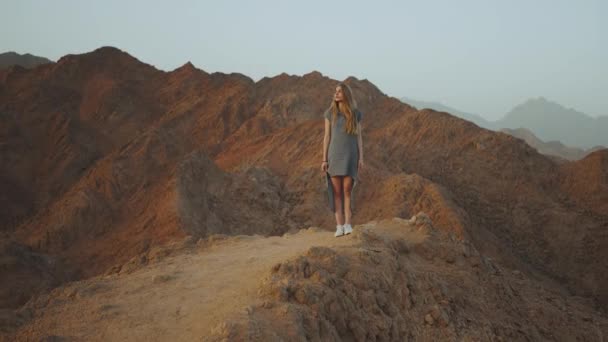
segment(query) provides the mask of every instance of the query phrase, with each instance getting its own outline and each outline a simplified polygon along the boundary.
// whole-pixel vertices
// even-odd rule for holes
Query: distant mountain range
[[[0,53],[0,68],[4,68],[9,67],[15,65],[19,65],[25,68],[32,68],[37,66],[43,64],[51,63],[52,61],[46,58],[32,55],[28,53],[24,54],[19,54],[15,52],[11,51],[10,52]]]
[[[335,217],[328,204],[326,174],[321,168],[324,125],[322,115],[339,81],[313,71],[301,76],[282,74],[255,81],[240,73],[205,72],[188,63],[170,72],[161,71],[118,48],[105,46],[86,53],[62,56],[57,62],[28,69],[17,67],[0,69],[0,279],[7,279],[0,288],[0,340],[37,340],[104,336],[106,340],[130,340],[135,338],[105,334],[137,325],[137,338],[188,330],[194,321],[222,323],[216,331],[251,339],[251,333],[234,330],[223,318],[233,314],[263,320],[243,323],[259,339],[304,339],[303,330],[315,340],[364,339],[403,340],[453,340],[465,335],[476,340],[599,340],[608,334],[608,317],[600,309],[608,307],[608,149],[596,151],[577,161],[555,161],[509,134],[481,128],[467,120],[430,109],[419,110],[385,94],[368,79],[345,78],[367,120],[363,136],[366,164],[354,195],[354,235],[332,240]],[[233,293],[243,294],[247,301],[232,303]],[[257,332],[279,330],[273,337]],[[208,336],[203,328],[191,337]],[[168,323],[157,329],[158,319]],[[188,258],[174,259],[176,252]],[[142,317],[150,323],[142,328]]]
[[[595,151],[603,148],[601,145],[590,149],[583,149],[575,147],[570,147],[565,145],[558,141],[542,141],[529,130],[525,128],[509,129],[511,128],[502,128],[501,131],[523,140],[529,145],[534,148],[539,152],[546,155],[557,157],[569,160],[578,160]]]
[[[415,107],[419,109],[427,108],[432,109],[438,111],[446,112],[469,121],[476,123],[478,126],[494,130],[493,122],[487,120],[483,118],[479,115],[466,112],[447,106],[439,102],[425,101],[421,101],[405,97],[402,97],[400,100]]]
[[[608,116],[602,116],[595,118],[571,108],[567,108],[555,102],[548,100],[544,97],[532,98],[516,106],[498,121],[490,121],[483,118],[479,115],[458,110],[437,102],[429,102],[419,101],[403,97],[401,100],[420,109],[427,108],[447,112],[472,122],[482,127],[498,131],[504,128],[513,129],[525,128],[532,132],[538,138],[546,142],[558,141],[568,146],[594,150],[601,146],[608,146]]]

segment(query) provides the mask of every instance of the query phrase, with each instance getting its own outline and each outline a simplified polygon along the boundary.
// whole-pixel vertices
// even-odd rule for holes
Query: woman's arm
[[[358,136],[357,138],[358,142],[359,156],[359,160],[361,163],[364,159],[363,149],[362,144],[363,146],[362,139],[362,129],[363,127],[361,122],[358,122],[358,127],[357,132],[358,130]]]
[[[323,152],[322,150],[323,157],[323,161],[327,161],[328,155],[328,149],[331,137],[331,123],[329,119],[325,118],[325,130],[323,142]]]

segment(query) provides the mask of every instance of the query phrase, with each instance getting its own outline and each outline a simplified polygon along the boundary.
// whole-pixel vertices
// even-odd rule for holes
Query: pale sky
[[[497,119],[526,99],[540,96],[594,116],[608,114],[608,0],[532,0],[331,1],[247,0],[237,1],[128,1],[4,0],[0,5],[0,52],[30,53],[56,60],[65,54],[89,52],[101,46],[115,46],[160,69],[169,71],[189,61],[207,72],[238,72],[257,80],[282,73],[300,75],[316,70],[334,79],[342,80],[349,76],[368,79],[388,95],[427,101],[437,101],[460,110],[478,114],[488,119]]]

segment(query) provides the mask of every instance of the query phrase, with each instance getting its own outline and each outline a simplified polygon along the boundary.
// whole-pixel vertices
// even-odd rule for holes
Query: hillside
[[[419,109],[432,109],[436,111],[449,113],[453,115],[474,123],[481,127],[489,129],[494,129],[494,122],[487,120],[480,116],[480,115],[463,111],[445,105],[439,102],[429,101],[422,101],[413,99],[406,97],[401,97],[400,100]]]
[[[28,53],[24,54],[19,54],[15,52],[11,51],[10,52],[0,53],[0,69],[9,67],[14,66],[18,66],[29,69],[43,64],[52,63],[52,61],[46,58],[32,55]]]
[[[545,142],[536,137],[533,132],[525,128],[512,129],[504,128],[501,131],[523,140],[528,144],[539,152],[545,155],[552,156],[568,160],[578,160],[583,158],[590,153],[604,148],[605,147],[599,146],[586,150],[578,148],[565,146],[565,145],[558,141],[551,141]]]
[[[604,133],[608,131],[608,117],[603,116],[595,118],[583,113],[570,108],[566,108],[555,102],[547,100],[543,97],[537,97],[516,106],[500,120],[496,124],[497,127],[514,129],[524,127],[529,129],[542,140],[547,141],[559,141],[565,145],[587,149],[599,145],[608,146],[608,136]]]
[[[553,101],[549,101],[545,97],[532,98],[516,106],[499,120],[490,121],[477,114],[465,112],[437,102],[420,101],[404,97],[400,100],[419,109],[426,108],[448,113],[474,123],[481,127],[497,131],[503,131],[525,140],[533,147],[545,154],[556,156],[572,160],[581,158],[588,153],[608,145],[608,141],[605,133],[608,129],[608,116],[593,117],[573,109],[569,109]],[[530,134],[534,135],[533,139]]]
[[[66,285],[31,301],[10,318],[5,337],[21,340],[67,339],[86,340],[174,340],[179,341],[202,340],[344,340],[542,340],[547,339],[601,341],[608,331],[608,317],[590,308],[583,298],[569,295],[552,282],[536,278],[521,270],[502,267],[489,258],[483,256],[471,245],[437,229],[423,212],[408,220],[396,218],[356,225],[353,235],[337,239],[329,232],[313,227],[279,237],[243,236],[230,237],[213,235],[206,239],[191,239],[148,253],[149,265],[143,268],[133,267],[134,263],[126,264],[117,272]]]
[[[282,74],[255,82],[241,74],[208,73],[188,63],[170,72],[161,71],[114,47],[103,47],[89,53],[63,56],[59,61],[30,70],[15,68],[0,70],[0,183],[5,190],[0,198],[0,229],[8,244],[2,247],[1,278],[19,277],[20,281],[3,287],[0,307],[17,310],[33,295],[42,295],[56,286],[115,272],[134,259],[145,267],[153,250],[187,238],[204,238],[212,234],[278,236],[297,228],[314,226],[330,230],[335,222],[328,208],[319,160],[323,133],[322,116],[337,82],[315,71],[301,76]],[[344,81],[350,85],[365,116],[364,141],[367,168],[361,171],[361,183],[355,194],[355,224],[396,217],[407,218],[420,211],[427,212],[437,229],[475,247],[479,253],[502,267],[516,269],[587,299],[590,310],[608,304],[607,228],[608,224],[606,150],[596,151],[583,160],[562,163],[540,154],[521,140],[504,133],[487,130],[443,112],[416,109],[385,94],[369,81],[350,77]]]

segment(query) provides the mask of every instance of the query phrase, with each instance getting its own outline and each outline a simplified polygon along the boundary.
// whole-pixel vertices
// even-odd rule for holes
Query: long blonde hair
[[[355,116],[355,112],[357,109],[357,105],[352,92],[351,88],[346,84],[341,82],[337,86],[341,88],[344,97],[344,101],[338,102],[333,99],[330,106],[328,110],[332,113],[332,124],[337,118],[338,112],[342,112],[346,119],[345,130],[346,132],[353,135],[357,133],[357,124]]]

